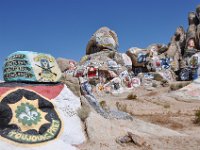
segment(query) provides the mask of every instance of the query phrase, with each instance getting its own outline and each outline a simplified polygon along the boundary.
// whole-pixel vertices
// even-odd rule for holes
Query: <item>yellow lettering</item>
[[[32,136],[32,139],[30,139],[34,142],[38,141],[37,140],[37,137],[36,136]]]
[[[32,136],[30,135],[28,135],[27,141],[31,141],[32,140]]]
[[[52,136],[47,133],[46,132],[44,136],[47,140],[50,139]]]
[[[39,136],[38,142],[39,141],[44,141],[48,139],[44,136],[43,135]]]
[[[28,142],[32,143],[31,142],[33,143],[36,142],[45,141],[50,139],[53,138],[58,131],[60,126],[60,122],[56,120],[52,120],[52,124],[48,130],[42,135],[31,135],[22,133],[18,133],[14,131],[9,132],[8,137],[9,137],[18,141]]]
[[[28,135],[24,134],[22,134],[21,138],[24,142],[25,141],[28,139]]]
[[[22,135],[23,134],[17,133],[15,136],[16,139],[20,139]]]
[[[10,131],[12,132],[9,132],[8,136],[11,137],[12,137],[17,134],[15,133],[17,132]]]

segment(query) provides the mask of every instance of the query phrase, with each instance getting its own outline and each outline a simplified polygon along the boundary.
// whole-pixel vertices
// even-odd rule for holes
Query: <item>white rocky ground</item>
[[[169,150],[173,149],[180,150],[200,150],[200,135],[199,125],[193,123],[195,111],[200,108],[200,101],[194,100],[189,101],[185,101],[188,99],[186,96],[178,99],[173,98],[172,95],[177,92],[178,93],[183,89],[176,91],[171,92],[169,87],[156,88],[147,90],[142,87],[136,89],[126,93],[121,94],[117,96],[106,95],[103,97],[98,97],[98,102],[104,101],[104,107],[107,109],[119,109],[129,113],[133,116],[133,120],[128,120],[106,119],[101,116],[95,112],[90,113],[89,117],[85,120],[86,129],[88,137],[88,141],[78,147],[83,150],[94,149],[108,150],[113,149],[125,150],[140,149],[152,149],[161,150],[159,149]],[[133,134],[133,138],[137,139],[134,144],[134,142],[122,143],[117,142],[117,139],[127,136],[129,132]],[[128,100],[127,96],[130,92],[138,96],[134,99]],[[191,85],[199,87],[200,85],[197,86],[196,81]]]

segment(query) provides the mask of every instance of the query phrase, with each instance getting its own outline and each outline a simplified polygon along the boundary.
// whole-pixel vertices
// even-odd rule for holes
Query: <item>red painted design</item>
[[[64,85],[63,84],[58,84],[60,85],[43,86],[25,86],[19,87],[21,86],[13,87],[0,87],[0,95],[2,95],[7,92],[7,91],[12,90],[16,88],[24,88],[28,90],[29,89],[34,91],[47,98],[51,100],[52,99],[58,96],[64,87]]]

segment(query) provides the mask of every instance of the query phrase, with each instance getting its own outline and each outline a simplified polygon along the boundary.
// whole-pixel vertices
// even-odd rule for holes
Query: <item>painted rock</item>
[[[33,150],[43,150],[45,149],[52,150],[56,149],[63,150],[67,149],[72,150],[76,149],[72,144],[80,144],[85,141],[85,137],[83,131],[81,121],[77,114],[77,109],[81,108],[80,98],[76,96],[68,89],[66,85],[60,83],[48,84],[31,84],[19,83],[13,82],[15,83],[0,83],[0,140],[1,150],[9,150],[13,149],[18,150],[23,150],[29,147]]]
[[[36,82],[57,82],[60,80],[61,76],[61,72],[56,61],[54,57],[48,54],[39,53],[26,51],[17,51],[17,52],[10,54],[6,59],[4,65],[3,72],[4,80],[8,82],[13,81],[17,81]]]
[[[107,27],[102,27],[96,31],[93,35],[89,41],[87,45],[86,52],[87,55],[90,54],[94,53],[99,52],[105,49],[113,50],[117,50],[119,45],[118,40],[117,34],[113,31],[111,30]]]
[[[142,49],[135,47],[131,47],[133,48],[127,49],[129,50],[125,53],[131,58],[133,66],[136,67],[144,67],[147,62],[147,58],[149,54],[149,51],[145,50],[147,49]]]
[[[132,62],[130,57],[125,53],[116,53],[115,52],[114,57],[113,59],[119,64],[128,68],[132,68]]]

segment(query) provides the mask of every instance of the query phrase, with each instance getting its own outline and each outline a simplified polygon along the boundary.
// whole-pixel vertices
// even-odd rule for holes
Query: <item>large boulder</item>
[[[77,149],[72,145],[82,144],[85,140],[85,136],[82,127],[82,122],[77,114],[77,110],[81,107],[80,98],[74,95],[65,85],[60,83],[42,84],[34,84],[17,83],[11,82],[13,83],[0,83],[0,133],[1,137],[0,140],[1,150],[25,150],[29,147],[28,149],[35,150],[46,150],[44,149],[53,150],[55,149],[64,150],[66,149],[73,150]]]
[[[118,46],[119,46],[117,34],[113,31],[111,30],[107,27],[102,27],[96,31],[92,36],[87,45],[86,49],[86,53],[87,55],[90,54],[94,53],[99,52],[105,49],[113,50],[117,50]]]
[[[8,82],[10,81],[14,81],[33,82],[57,82],[60,80],[61,76],[61,72],[56,61],[54,57],[49,54],[37,53],[38,52],[21,51],[17,51],[17,52],[10,54],[6,59],[4,64],[3,71],[4,80]]]

